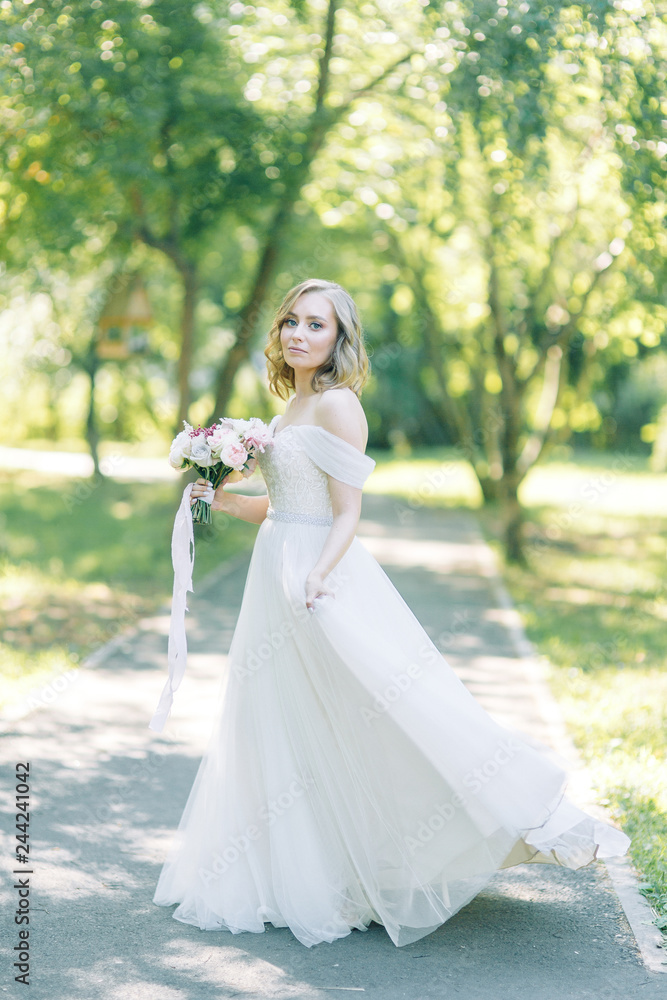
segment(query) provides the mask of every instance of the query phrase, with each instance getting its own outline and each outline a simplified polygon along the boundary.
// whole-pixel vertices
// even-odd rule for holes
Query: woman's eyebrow
[[[315,319],[322,322],[327,322],[325,318],[315,315],[311,315],[306,317],[308,319]],[[298,318],[294,312],[288,312],[285,317],[286,318],[291,317]]]

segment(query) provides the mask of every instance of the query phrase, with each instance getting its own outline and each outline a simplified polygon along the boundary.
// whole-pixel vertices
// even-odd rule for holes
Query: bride
[[[211,507],[260,525],[224,674],[217,720],[181,820],[176,841],[160,875],[153,902],[177,906],[173,917],[204,929],[262,932],[266,922],[289,929],[303,945],[331,942],[375,921],[385,927],[395,945],[404,945],[432,932],[474,897],[500,868],[534,861],[578,868],[597,858],[625,854],[630,842],[624,833],[576,808],[564,795],[567,775],[539,745],[497,724],[465,688],[374,558],[356,537],[363,485],[376,463],[364,454],[369,428],[359,399],[369,368],[355,305],[348,293],[332,281],[307,280],[290,291],[277,312],[265,351],[272,392],[284,399],[294,392],[284,415],[270,421],[269,442],[259,460],[269,496],[242,496],[217,488]],[[211,493],[202,478],[192,488],[192,500]]]

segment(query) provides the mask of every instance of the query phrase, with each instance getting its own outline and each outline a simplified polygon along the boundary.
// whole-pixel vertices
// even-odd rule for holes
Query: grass
[[[523,619],[528,636],[546,660],[551,687],[560,704],[574,740],[590,770],[600,803],[607,805],[632,840],[630,856],[643,877],[643,891],[658,913],[658,925],[667,930],[667,684],[665,626],[667,615],[665,568],[667,519],[589,513],[571,521],[554,539],[548,537],[557,507],[531,509],[527,567],[505,566],[504,579]]]
[[[111,481],[48,479],[28,472],[10,475],[0,472],[0,675],[2,679],[0,705],[5,706],[20,699],[31,690],[76,667],[86,655],[145,616],[151,614],[170,598],[173,581],[169,541],[183,483],[119,483]],[[223,560],[250,546],[256,534],[256,526],[217,514],[213,529],[198,529],[194,584]]]

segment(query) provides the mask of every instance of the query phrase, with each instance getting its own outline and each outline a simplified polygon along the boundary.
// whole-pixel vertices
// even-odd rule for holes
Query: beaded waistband
[[[271,519],[288,522],[303,523],[324,526],[330,526],[333,522],[333,516],[324,516],[314,515],[297,512],[291,512],[279,511],[269,507],[267,510],[266,517]]]

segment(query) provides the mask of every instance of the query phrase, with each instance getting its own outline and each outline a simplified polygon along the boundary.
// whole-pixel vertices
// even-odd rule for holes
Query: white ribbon
[[[174,693],[178,688],[185,674],[187,659],[187,641],[185,625],[185,613],[188,609],[187,604],[187,591],[193,592],[192,581],[195,553],[191,498],[191,494],[193,483],[189,483],[185,488],[180,506],[175,517],[171,547],[174,578],[168,648],[168,664],[169,676],[161,695],[157,708],[149,724],[149,728],[157,732],[161,732],[171,710]],[[210,487],[200,499],[210,504],[214,498],[214,489]]]

